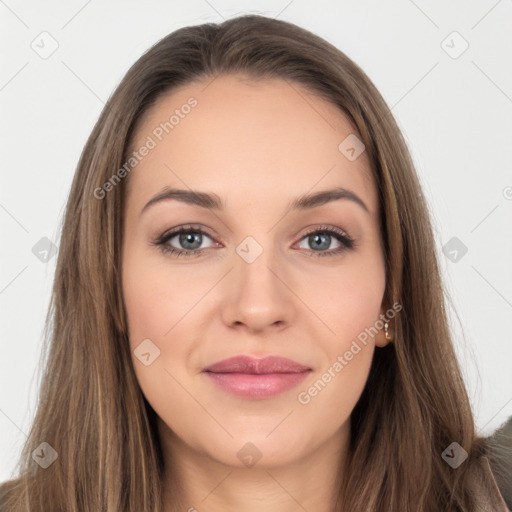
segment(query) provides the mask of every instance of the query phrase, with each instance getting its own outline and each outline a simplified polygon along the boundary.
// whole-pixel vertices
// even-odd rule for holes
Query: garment
[[[509,512],[510,510],[504,500],[501,490],[498,485],[491,468],[490,462],[487,456],[481,456],[478,465],[474,466],[472,473],[472,480],[477,501],[475,512]]]
[[[476,510],[480,512],[509,512],[512,508],[512,415],[506,423],[487,438],[488,453],[480,458],[479,464],[475,466],[472,475],[475,493],[478,503]]]

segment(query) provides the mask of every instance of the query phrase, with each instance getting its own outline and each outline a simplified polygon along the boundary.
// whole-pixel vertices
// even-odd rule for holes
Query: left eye
[[[311,256],[327,256],[337,254],[349,249],[352,249],[355,245],[354,240],[345,233],[332,228],[318,228],[305,234],[300,240],[299,248],[303,249],[307,249]],[[177,256],[196,256],[201,254],[205,249],[213,246],[213,243],[206,247],[201,247],[204,238],[213,239],[201,229],[197,228],[182,227],[169,233],[165,233],[153,244],[158,246],[163,252],[173,254]],[[333,240],[338,241],[338,246],[333,249],[329,249]],[[171,243],[176,239],[178,244],[183,248],[176,247]],[[314,249],[309,249],[303,246],[304,242]]]
[[[332,234],[326,234],[326,231],[317,231],[312,234],[308,234],[300,240],[304,240],[306,244],[310,244],[318,249],[328,249],[333,239],[338,242],[338,248],[341,244],[337,235],[332,237]],[[300,247],[303,248],[308,248],[306,247]]]

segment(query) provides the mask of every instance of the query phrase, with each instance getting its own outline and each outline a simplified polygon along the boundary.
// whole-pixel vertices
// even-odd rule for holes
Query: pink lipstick
[[[257,359],[250,356],[236,356],[216,363],[203,369],[203,373],[216,385],[221,389],[230,394],[247,399],[263,399],[278,395],[297,385],[311,372],[311,368],[307,367],[289,359],[273,356],[269,356],[262,359]]]

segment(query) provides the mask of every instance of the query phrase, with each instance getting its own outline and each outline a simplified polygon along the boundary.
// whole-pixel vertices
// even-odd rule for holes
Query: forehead
[[[336,186],[341,186],[352,190],[362,197],[372,212],[377,211],[377,196],[368,157],[365,151],[352,162],[338,147],[348,138],[358,136],[356,130],[338,107],[306,90],[298,84],[279,79],[255,81],[241,75],[226,75],[188,84],[162,96],[141,120],[130,150],[136,151],[146,145],[152,147],[131,172],[129,178],[129,195],[148,196],[166,185],[213,191],[230,203],[230,198],[241,197],[274,196],[281,201],[309,192]]]

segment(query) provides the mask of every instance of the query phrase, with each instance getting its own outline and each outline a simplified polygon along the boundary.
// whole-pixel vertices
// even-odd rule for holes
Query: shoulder
[[[509,509],[505,501],[500,488],[493,473],[488,456],[483,455],[478,458],[470,469],[471,479],[471,486],[475,496],[477,512],[509,512]]]
[[[512,510],[512,415],[505,423],[490,436],[487,439],[489,463],[496,480],[498,486],[508,507]]]
[[[507,422],[490,436],[486,438],[487,453],[479,458],[470,471],[480,508],[477,510],[499,512],[508,512],[512,507],[512,416]]]
[[[21,510],[24,508],[17,505],[15,505],[20,503],[19,497],[21,493],[22,484],[20,478],[16,478],[6,481],[0,482],[0,512],[8,512]]]

